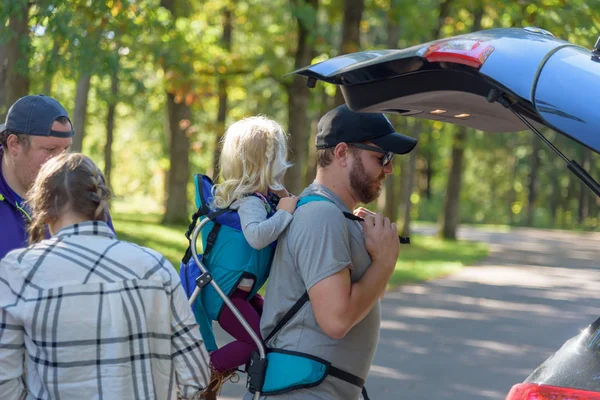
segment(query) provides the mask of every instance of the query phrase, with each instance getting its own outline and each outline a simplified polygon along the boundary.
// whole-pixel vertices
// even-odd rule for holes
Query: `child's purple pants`
[[[256,346],[250,335],[246,331],[236,318],[228,307],[224,305],[218,320],[220,326],[236,340],[233,341],[215,351],[210,354],[212,364],[216,371],[221,372],[229,371],[247,363],[253,351],[256,350]],[[264,302],[263,298],[257,293],[250,301],[247,300],[248,292],[236,288],[230,299],[244,317],[248,323],[260,338],[260,315],[261,317]]]

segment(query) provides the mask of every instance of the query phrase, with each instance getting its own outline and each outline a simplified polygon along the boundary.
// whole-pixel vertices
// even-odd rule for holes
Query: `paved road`
[[[409,399],[414,400],[448,400],[503,399],[513,384],[521,381],[540,363],[558,348],[566,340],[600,316],[600,233],[575,233],[526,229],[516,229],[509,232],[491,232],[470,228],[463,228],[458,232],[461,239],[490,242],[491,256],[478,265],[464,269],[456,275],[424,284],[404,286],[387,294],[383,302],[383,316],[379,346],[366,385],[373,400]],[[244,391],[244,382],[226,385],[220,400],[240,399]],[[420,228],[420,233],[433,233],[433,228]],[[226,334],[219,334],[219,340],[226,341]]]

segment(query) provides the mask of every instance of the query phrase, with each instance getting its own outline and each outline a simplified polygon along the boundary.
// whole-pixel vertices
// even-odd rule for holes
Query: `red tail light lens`
[[[466,39],[453,39],[447,41],[435,43],[426,50],[422,56],[430,62],[451,62],[470,66],[476,68],[480,68],[495,49],[492,45],[486,44],[482,41]]]
[[[600,400],[600,392],[594,392],[583,390],[550,386],[528,383],[524,383],[513,386],[505,400]]]

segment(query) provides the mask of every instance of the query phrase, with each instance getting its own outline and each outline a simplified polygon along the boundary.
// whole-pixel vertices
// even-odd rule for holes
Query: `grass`
[[[430,236],[411,235],[411,245],[401,245],[400,256],[394,273],[390,281],[390,287],[406,283],[425,281],[448,275],[457,271],[467,265],[471,265],[488,256],[488,247],[484,243],[464,241],[446,241]],[[120,239],[130,241],[156,250],[163,254],[177,270],[188,243],[184,235],[188,225],[161,225],[159,214],[144,214],[116,211],[112,215],[117,233]]]
[[[184,234],[187,230],[187,225],[161,225],[159,214],[137,214],[117,212],[113,212],[112,216],[116,232],[120,239],[132,242],[147,247],[151,248],[163,254],[173,265],[178,271],[181,259],[187,248],[188,242]]]

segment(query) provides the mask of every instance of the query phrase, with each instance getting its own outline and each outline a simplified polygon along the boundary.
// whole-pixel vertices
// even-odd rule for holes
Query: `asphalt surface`
[[[366,385],[372,400],[408,399],[415,400],[447,400],[504,399],[513,384],[518,383],[565,342],[600,316],[600,233],[586,233],[525,229],[514,229],[508,232],[490,232],[483,229],[460,228],[459,238],[490,243],[490,256],[478,265],[466,268],[450,277],[423,284],[403,286],[387,293],[382,304],[382,320],[379,346]],[[226,383],[219,400],[240,399],[245,392],[245,375],[238,384]],[[216,327],[219,343],[227,342],[230,338]],[[420,233],[434,234],[434,227],[415,230]]]

